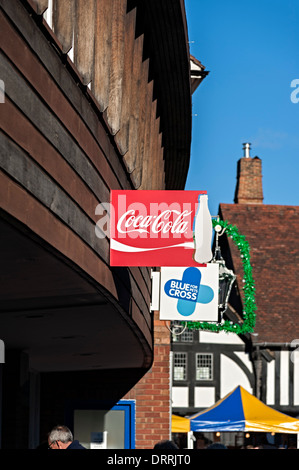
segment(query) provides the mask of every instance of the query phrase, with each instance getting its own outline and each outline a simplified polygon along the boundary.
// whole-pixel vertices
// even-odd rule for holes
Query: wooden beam
[[[124,45],[125,25],[125,21],[127,2],[126,0],[113,0],[111,8],[113,12],[111,44],[111,61],[109,91],[109,104],[107,110],[107,120],[113,135],[117,133],[120,127],[121,107],[123,86],[124,64]]]
[[[148,117],[149,119],[149,135],[148,133],[149,140],[147,148],[147,151],[145,155],[143,168],[142,181],[140,189],[154,189],[153,182],[153,157],[155,150],[155,141],[156,137],[155,133],[156,115],[157,103],[157,99],[153,103],[152,101],[151,111]]]
[[[137,154],[138,148],[138,126],[140,103],[140,78],[142,62],[143,42],[143,36],[139,36],[135,41],[134,46],[134,55],[132,74],[131,81],[132,79],[132,85],[130,99],[130,111],[129,134],[129,148],[128,152],[124,156],[124,160],[127,167],[129,174],[136,168]]]
[[[37,14],[41,15],[47,10],[48,6],[48,0],[34,0],[32,1],[36,4],[37,10]]]
[[[147,84],[147,99],[146,118],[144,134],[144,150],[142,158],[142,169],[141,180],[140,184],[139,189],[150,189],[146,186],[148,171],[150,167],[151,149],[151,109],[153,105],[154,107],[153,100],[153,80]]]
[[[95,20],[96,6],[96,0],[90,0],[87,2],[83,0],[77,0],[76,5],[74,36],[74,61],[75,65],[82,76],[82,80],[85,85],[89,84],[93,77],[94,57]]]
[[[136,160],[136,165],[131,175],[132,180],[134,180],[134,185],[137,190],[140,186],[142,181],[142,169],[145,152],[145,137],[147,120],[150,109],[151,100],[149,104],[148,89],[148,83],[149,59],[148,59],[142,63],[142,72],[140,78],[140,96],[139,101],[140,103],[139,108],[138,131],[138,142]]]
[[[129,133],[130,111],[131,101],[130,103],[132,80],[133,57],[134,53],[135,30],[136,20],[136,9],[132,9],[126,16],[125,23],[125,36],[124,49],[123,82],[122,99],[120,117],[120,131],[115,135],[115,140],[119,148],[122,155],[123,155],[128,151],[129,145]]]
[[[74,25],[75,7],[73,0],[53,0],[53,30],[56,35],[62,46],[63,52],[66,53],[72,48],[73,44]]]
[[[94,65],[93,76],[91,84],[91,89],[95,97],[99,104],[99,107],[102,112],[106,110],[109,100],[109,85],[111,61],[111,42],[112,20],[112,12],[110,0],[97,0],[95,16],[95,33],[94,56]]]

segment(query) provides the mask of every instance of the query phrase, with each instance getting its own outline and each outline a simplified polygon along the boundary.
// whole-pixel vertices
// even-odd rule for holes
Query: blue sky
[[[262,161],[264,204],[299,205],[299,103],[291,102],[291,93],[297,90],[291,86],[292,81],[299,78],[299,0],[185,0],[190,48],[190,53],[200,60],[210,73],[193,94],[191,161],[185,189],[208,190],[210,213],[217,216],[219,202],[233,203],[236,180],[237,161],[243,156],[242,143],[251,142],[251,157],[258,156]]]

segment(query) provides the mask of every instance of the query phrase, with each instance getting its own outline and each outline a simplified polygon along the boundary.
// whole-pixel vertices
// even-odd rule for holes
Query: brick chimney
[[[238,161],[237,174],[237,181],[235,193],[234,202],[238,204],[263,204],[262,172],[262,167],[260,158],[257,157],[251,158],[250,153],[250,143],[243,144],[244,156]]]

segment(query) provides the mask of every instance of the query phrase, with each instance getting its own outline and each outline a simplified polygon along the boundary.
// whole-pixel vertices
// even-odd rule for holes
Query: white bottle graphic
[[[194,238],[195,246],[194,259],[197,263],[202,264],[209,262],[212,258],[212,250],[211,246],[212,240],[212,221],[208,206],[208,195],[199,195],[199,205],[195,216],[194,227]]]

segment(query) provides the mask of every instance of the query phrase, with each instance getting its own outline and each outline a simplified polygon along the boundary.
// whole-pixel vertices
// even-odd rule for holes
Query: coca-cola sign
[[[199,262],[194,260],[195,246],[193,237],[194,225],[194,219],[197,212],[199,196],[206,195],[206,191],[168,191],[150,190],[136,191],[112,190],[109,210],[110,224],[110,266],[198,266]]]
[[[177,210],[164,210],[158,215],[146,215],[138,214],[138,210],[132,209],[127,211],[122,215],[117,223],[117,230],[118,234],[124,234],[126,235],[134,233],[142,234],[147,233],[149,237],[153,237],[160,233],[162,235],[169,233],[173,235],[178,234],[183,234],[187,233],[188,227],[188,217],[192,213],[185,210],[182,213]]]

